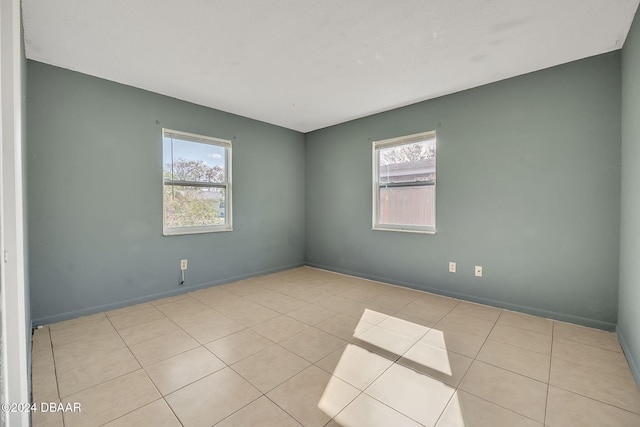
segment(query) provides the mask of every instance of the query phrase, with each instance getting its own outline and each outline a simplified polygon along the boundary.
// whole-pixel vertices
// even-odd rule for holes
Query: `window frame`
[[[170,236],[222,232],[233,231],[232,216],[232,141],[230,140],[197,134],[165,128],[162,128],[162,139],[163,143],[167,135],[190,142],[211,145],[224,148],[225,156],[225,168],[224,172],[225,182],[221,183],[194,181],[168,180],[164,179],[164,174],[165,160],[163,151],[162,172],[162,214],[163,236]],[[164,192],[167,185],[183,187],[220,188],[225,188],[225,223],[218,225],[169,227],[165,224],[165,211]],[[174,160],[172,156],[171,160],[172,164]]]
[[[436,160],[437,158],[437,139],[436,130],[424,132],[396,137],[382,140],[372,141],[372,193],[373,197],[372,220],[372,230],[381,231],[390,231],[414,233],[429,234],[436,234],[436,196],[437,164],[433,183],[427,182],[422,183],[418,181],[399,183],[390,183],[380,184],[379,177],[380,149],[406,145],[431,139],[435,139],[436,147]],[[433,204],[434,226],[399,224],[387,224],[379,222],[380,212],[380,190],[384,187],[389,188],[410,187],[425,186],[430,185],[434,186],[433,197]]]

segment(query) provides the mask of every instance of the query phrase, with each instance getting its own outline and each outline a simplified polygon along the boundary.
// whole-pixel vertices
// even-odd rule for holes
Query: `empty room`
[[[0,222],[1,278],[0,426],[343,426],[511,427],[640,426],[640,33],[639,0],[287,1],[162,1],[0,0],[0,87],[1,105]]]

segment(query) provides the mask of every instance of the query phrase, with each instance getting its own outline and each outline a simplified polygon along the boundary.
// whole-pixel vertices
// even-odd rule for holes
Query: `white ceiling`
[[[639,0],[230,0],[23,0],[26,54],[28,58],[304,132],[309,131],[552,66],[622,48]]]

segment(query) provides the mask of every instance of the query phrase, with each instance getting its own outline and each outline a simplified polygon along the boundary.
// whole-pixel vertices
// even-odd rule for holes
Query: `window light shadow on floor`
[[[354,329],[353,338],[344,349],[332,372],[333,376],[328,381],[317,407],[330,417],[335,417],[334,422],[339,426],[350,427],[367,425],[367,417],[371,417],[370,424],[379,424],[378,416],[390,416],[379,412],[398,410],[422,425],[436,425],[462,427],[466,426],[463,408],[463,401],[454,390],[469,367],[468,363],[453,363],[447,350],[445,332],[372,310],[366,308]],[[365,392],[345,407],[341,395],[340,379]],[[428,343],[422,340],[429,333]],[[449,409],[440,417],[447,405]]]

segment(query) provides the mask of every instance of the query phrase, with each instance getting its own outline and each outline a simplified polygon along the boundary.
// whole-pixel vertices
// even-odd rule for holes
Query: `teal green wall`
[[[617,318],[620,214],[621,98],[620,52],[613,52],[342,124],[305,135],[285,129],[36,62],[28,61],[28,218],[32,314],[35,324],[53,321],[304,263],[592,326],[613,329]],[[234,139],[234,232],[163,238],[161,207],[161,127]],[[371,231],[371,141],[434,129],[438,131],[437,233],[433,235]],[[189,258],[186,287],[178,287],[179,259]],[[473,278],[473,265],[484,266],[484,278]],[[447,273],[447,262],[458,262],[458,274]]]
[[[622,163],[621,220],[619,314],[617,332],[637,381],[640,385],[640,119],[640,21],[637,14],[635,20],[622,51]]]
[[[612,330],[617,316],[619,236],[620,215],[620,52],[613,52],[368,117],[310,133],[306,139],[306,247],[308,264],[533,313]],[[371,230],[371,141],[436,129],[438,133],[437,174],[437,234],[429,235]],[[473,278],[473,265],[484,266],[484,278]],[[458,273],[448,273],[448,261],[457,261]]]
[[[32,315],[35,324],[58,320],[163,295],[169,295],[203,286],[302,264],[305,252],[304,167],[304,134],[63,69],[29,61],[28,66],[28,218]],[[162,127],[233,140],[233,232],[162,237]],[[180,258],[189,260],[185,287],[178,287]]]

